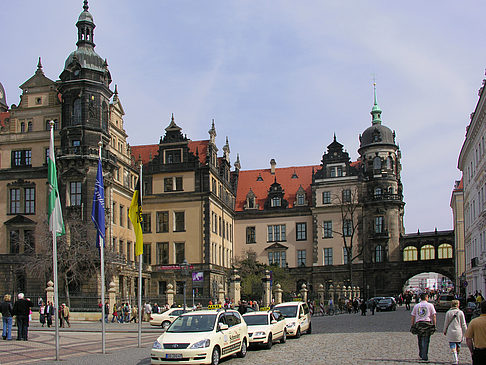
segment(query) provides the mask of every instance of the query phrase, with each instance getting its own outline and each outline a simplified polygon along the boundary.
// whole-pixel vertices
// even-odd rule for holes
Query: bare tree
[[[361,206],[359,203],[359,193],[357,187],[350,187],[341,190],[340,194],[333,194],[331,197],[332,206],[338,207],[340,218],[340,226],[332,225],[332,233],[337,235],[342,238],[344,248],[347,258],[346,265],[348,266],[350,286],[353,287],[353,262],[357,259],[362,256],[363,250],[363,245],[358,244],[356,248],[355,242],[362,224]],[[318,224],[323,229],[322,225]]]
[[[66,235],[59,237],[57,241],[58,276],[63,285],[66,302],[70,307],[70,288],[75,284],[85,282],[87,278],[97,275],[100,269],[100,255],[99,251],[96,247],[95,241],[90,240],[89,230],[92,228],[92,224],[85,222],[78,216],[74,214],[64,221],[66,228]],[[23,267],[37,277],[50,277],[52,274],[52,234],[49,232],[48,223],[44,222],[36,227],[34,236],[35,244],[35,250],[31,250],[30,254],[25,255]],[[107,279],[112,276],[115,269],[114,265],[109,264],[114,256],[114,253],[108,250],[105,255],[105,270]]]

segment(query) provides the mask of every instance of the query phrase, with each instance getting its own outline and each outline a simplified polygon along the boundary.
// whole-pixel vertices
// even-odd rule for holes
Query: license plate
[[[166,354],[166,359],[180,359],[184,356],[181,354],[177,354],[177,353],[175,354]]]

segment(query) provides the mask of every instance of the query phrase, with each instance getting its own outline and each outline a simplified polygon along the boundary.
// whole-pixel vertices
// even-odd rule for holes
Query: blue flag
[[[91,217],[96,227],[97,231],[97,247],[100,248],[100,237],[104,238],[103,239],[103,247],[105,247],[104,241],[105,235],[105,207],[104,186],[102,168],[101,161],[101,157],[98,164],[98,169],[96,179],[94,193],[93,198],[92,213]]]

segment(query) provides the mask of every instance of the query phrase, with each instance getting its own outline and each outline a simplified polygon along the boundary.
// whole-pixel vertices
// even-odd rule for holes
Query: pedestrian
[[[405,297],[405,299],[406,309],[409,310],[411,309],[410,304],[411,304],[412,296],[410,293],[407,293]]]
[[[32,307],[32,303],[28,300],[24,298],[24,293],[18,293],[18,299],[15,303],[13,307],[13,314],[16,315],[17,321],[17,325],[18,329],[17,338],[18,341],[22,340],[27,341],[28,339],[28,332],[29,320],[30,308]]]
[[[453,357],[453,364],[458,364],[458,356],[460,351],[462,339],[464,338],[467,328],[465,318],[463,311],[459,309],[459,300],[453,300],[451,306],[446,315],[444,323],[444,334],[447,338]]]
[[[43,328],[46,322],[46,312],[45,314],[46,307],[42,301],[39,310],[39,318],[40,322],[42,325]]]
[[[105,313],[104,315],[105,319],[105,323],[108,323],[109,309],[109,304],[107,300],[105,303]]]
[[[471,353],[473,365],[482,365],[486,364],[486,301],[482,301],[480,308],[481,312],[480,316],[474,319],[470,322],[466,332],[466,343]]]
[[[117,307],[115,302],[113,306],[112,317],[112,321],[111,321],[112,323],[116,321],[114,320],[117,320]]]
[[[4,294],[4,299],[0,306],[1,311],[2,315],[3,326],[2,335],[3,340],[12,340],[11,333],[12,327],[13,313],[13,309],[11,301],[11,295],[7,294]]]
[[[58,309],[58,315],[59,323],[59,327],[64,327],[63,312],[63,308],[64,304],[61,304]]]
[[[375,313],[376,306],[376,302],[373,298],[370,302],[370,310],[372,315],[376,314]]]
[[[70,317],[70,312],[69,307],[65,304],[63,302],[62,307],[62,315],[63,319],[70,328],[69,315]]]
[[[366,316],[367,307],[366,300],[362,299],[360,305],[361,314],[362,316]]]
[[[414,307],[411,314],[411,332],[417,335],[418,337],[419,357],[424,361],[428,361],[428,352],[430,340],[430,336],[435,332],[436,320],[436,312],[434,306],[428,302],[428,294],[423,292],[420,296],[421,301],[416,305]]]
[[[135,321],[133,322],[137,323],[137,313],[138,315],[137,307],[134,305],[131,310],[131,314],[132,318],[131,317],[130,322]]]
[[[52,317],[54,314],[54,308],[52,304],[52,302],[47,302],[47,305],[45,310],[46,314],[47,327],[50,328],[52,325]]]

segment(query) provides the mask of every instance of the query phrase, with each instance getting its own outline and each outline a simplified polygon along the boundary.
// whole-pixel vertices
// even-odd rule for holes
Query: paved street
[[[286,344],[275,344],[271,350],[250,350],[245,359],[232,358],[221,362],[226,365],[257,364],[393,364],[418,364],[417,338],[409,333],[410,314],[403,307],[394,312],[382,312],[364,317],[355,314],[313,318],[313,335],[303,335],[300,339],[289,339]],[[142,338],[143,348],[137,348],[137,326],[133,324],[109,324],[106,343],[107,355],[101,354],[101,334],[93,331],[102,326],[99,324],[75,322],[71,328],[61,332],[61,354],[62,364],[132,364],[143,365],[150,364],[150,347],[160,330],[144,324]],[[36,325],[30,333],[30,340],[26,342],[18,341],[0,341],[0,364],[57,364],[53,360],[55,355],[53,331],[46,331]],[[438,332],[432,336],[429,356],[431,364],[451,364],[451,358],[446,340],[442,333],[444,314],[439,312],[438,321]],[[463,343],[463,350],[460,355],[460,364],[470,364],[469,352]]]

